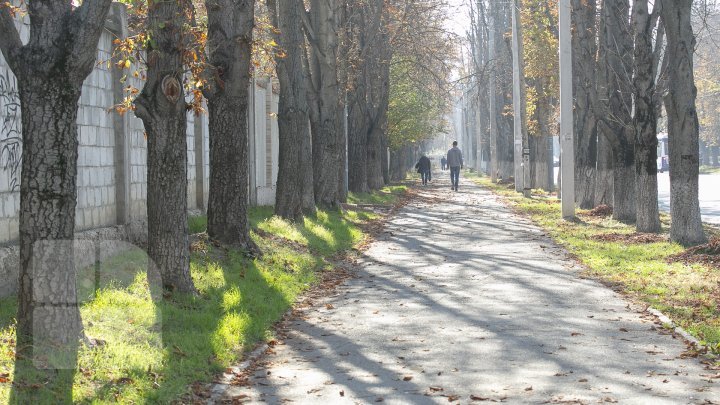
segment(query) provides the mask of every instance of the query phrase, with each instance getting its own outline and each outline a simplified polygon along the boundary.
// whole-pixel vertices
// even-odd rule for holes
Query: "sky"
[[[447,27],[448,30],[460,36],[465,37],[470,25],[468,0],[447,0],[449,8],[449,19]]]

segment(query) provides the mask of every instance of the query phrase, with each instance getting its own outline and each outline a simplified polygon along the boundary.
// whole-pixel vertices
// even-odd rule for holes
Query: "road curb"
[[[222,399],[224,395],[229,389],[234,379],[248,369],[252,363],[259,359],[266,351],[270,346],[266,343],[262,343],[247,355],[245,359],[236,366],[228,367],[215,383],[210,385],[210,397],[207,402],[209,404],[215,404]]]
[[[705,356],[712,359],[717,359],[718,357],[710,352],[709,348],[686,330],[679,326],[670,318],[657,309],[650,307],[648,307],[646,311],[653,315],[661,322],[670,326],[675,333],[681,336],[692,346],[699,350],[705,350]]]

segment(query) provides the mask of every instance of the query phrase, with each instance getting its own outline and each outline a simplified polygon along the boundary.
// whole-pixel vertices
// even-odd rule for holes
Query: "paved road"
[[[695,359],[682,357],[686,344],[659,329],[650,318],[632,309],[624,299],[596,282],[578,277],[578,268],[529,221],[514,215],[494,196],[462,179],[460,193],[452,193],[447,183],[425,189],[424,197],[402,209],[387,225],[386,232],[371,245],[355,270],[356,276],[288,325],[287,337],[267,355],[247,386],[234,386],[227,394],[236,400],[254,403],[332,404],[375,403],[403,404],[480,403],[493,400],[511,403],[582,403],[675,404],[720,402],[720,385],[706,377],[718,372],[707,370]],[[440,202],[430,199],[434,196],[448,197]]]
[[[699,198],[702,217],[702,221],[720,225],[720,174],[704,174],[699,176]],[[670,208],[670,187],[669,172],[658,173],[658,200],[660,210],[669,212]],[[554,178],[557,179],[559,167],[554,169]]]
[[[720,225],[720,174],[704,174],[699,176],[699,197],[702,219],[705,222],[712,223]],[[659,206],[661,210],[670,212],[670,187],[669,172],[664,173],[658,173],[658,188]]]

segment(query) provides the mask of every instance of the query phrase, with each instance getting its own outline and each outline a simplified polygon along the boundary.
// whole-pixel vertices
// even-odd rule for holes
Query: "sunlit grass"
[[[667,257],[685,250],[681,245],[667,241],[639,244],[600,241],[596,236],[610,233],[629,234],[635,231],[634,226],[624,224],[608,218],[597,218],[586,215],[586,211],[579,210],[579,221],[572,222],[561,220],[560,201],[555,197],[536,195],[528,199],[502,185],[493,184],[487,177],[474,177],[473,180],[505,198],[519,211],[529,214],[534,221],[548,232],[554,240],[565,247],[587,266],[587,274],[620,287],[625,292],[665,313],[681,326],[716,350],[720,348],[720,272],[703,265],[696,264],[668,263]],[[665,214],[661,218],[664,233],[668,231],[669,217]]]
[[[355,204],[372,204],[391,205],[397,202],[401,195],[407,192],[407,186],[403,185],[396,185],[394,186],[387,186],[378,191],[370,193],[349,193],[348,198],[348,203]]]
[[[710,166],[700,166],[700,174],[720,174],[720,167]]]
[[[97,268],[84,269],[81,275],[101,282],[100,287],[81,290],[87,300],[81,308],[86,335],[98,344],[93,347],[85,346],[81,349],[72,392],[74,403],[169,403],[183,397],[194,382],[207,382],[227,367],[240,361],[244,352],[261,340],[272,338],[271,326],[287,311],[300,294],[317,281],[319,272],[333,270],[329,258],[359,244],[366,237],[358,226],[378,215],[353,211],[322,211],[295,224],[273,216],[272,207],[257,207],[250,210],[251,227],[264,232],[253,232],[253,238],[263,252],[262,258],[251,259],[236,251],[225,252],[210,246],[207,252],[192,254],[191,272],[199,294],[195,297],[175,295],[171,299],[153,300],[146,274],[147,257],[138,249],[109,259]],[[12,298],[0,300],[0,378],[0,403],[8,403],[13,378],[16,301]],[[392,187],[375,194],[359,197],[358,201],[394,202],[404,187]],[[39,402],[53,403],[56,394],[41,384],[33,389]],[[190,217],[191,233],[204,232],[207,222],[204,217]]]

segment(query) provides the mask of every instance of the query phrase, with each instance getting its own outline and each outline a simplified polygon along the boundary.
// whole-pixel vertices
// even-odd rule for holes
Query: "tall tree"
[[[344,166],[345,142],[342,93],[338,72],[339,31],[343,25],[343,3],[339,0],[310,0],[310,9],[303,17],[306,36],[311,47],[307,60],[309,73],[308,100],[312,133],[313,173],[316,204],[324,206],[338,206],[345,198],[343,191],[344,187]]]
[[[8,3],[0,4],[0,50],[17,79],[21,105],[22,138],[23,142],[19,222],[20,256],[17,325],[17,359],[30,358],[41,362],[44,355],[64,357],[63,364],[46,364],[49,369],[67,368],[74,371],[79,338],[83,333],[76,292],[73,242],[75,225],[77,161],[78,153],[77,113],[82,84],[94,67],[97,46],[111,2],[107,0],[86,0],[76,9],[70,1],[35,1],[27,1],[30,35],[28,43],[24,45],[16,28],[13,16],[17,10]],[[58,392],[58,401],[72,401],[72,390]]]
[[[351,90],[348,94],[348,145],[349,171],[348,186],[351,191],[362,192],[379,188],[385,184],[381,169],[384,139],[386,136],[389,87],[389,63],[391,59],[389,37],[385,26],[387,22],[385,1],[372,0],[354,2],[352,14],[348,18],[353,63],[349,77]]]
[[[532,188],[540,188],[550,191],[553,183],[552,148],[553,125],[556,125],[555,113],[557,108],[558,93],[559,89],[558,80],[558,30],[557,1],[533,0],[526,0],[521,11],[521,20],[526,33],[523,37],[523,43],[527,89],[528,130],[530,135],[529,141],[531,152],[531,168]]]
[[[187,214],[187,107],[183,91],[184,53],[190,39],[186,30],[192,18],[193,7],[189,0],[153,2],[148,4],[146,30],[152,39],[147,45],[147,79],[142,91],[135,101],[135,114],[143,121],[147,137],[148,153],[147,157],[148,179],[147,187],[148,253],[155,271],[159,274],[165,289],[192,294],[195,290],[190,274]]]
[[[613,196],[613,219],[630,223],[635,222],[636,214],[636,191],[634,150],[635,138],[632,123],[632,72],[633,40],[629,21],[630,7],[628,0],[604,0],[602,7],[600,41],[602,71],[604,75],[602,79],[603,84],[602,101],[603,113],[600,122],[600,132],[608,143],[612,150]]]
[[[248,131],[247,120],[254,18],[254,0],[205,0],[208,20],[207,45],[209,79],[204,92],[208,103],[210,140],[210,170],[208,212],[208,236],[225,244],[254,252],[258,249],[249,236],[248,201],[249,168],[248,163]]]
[[[576,202],[583,208],[593,208],[596,174],[597,146],[597,119],[595,113],[597,102],[596,75],[597,63],[596,57],[597,51],[597,35],[596,0],[572,0],[572,25],[573,75],[575,136],[574,140],[575,162],[575,190]]]
[[[636,228],[638,232],[660,232],[660,226],[658,204],[657,157],[657,118],[654,105],[655,93],[655,78],[656,72],[653,51],[652,35],[655,24],[654,19],[649,13],[648,0],[635,0],[632,9],[632,16],[634,31],[634,75],[633,79],[634,97],[634,113],[633,120],[635,144],[635,169],[637,189],[636,200],[636,209],[637,213]]]
[[[279,142],[279,163],[275,209],[276,214],[289,220],[299,220],[305,214],[312,214],[315,210],[315,204],[313,184],[312,149],[312,140],[310,132],[305,73],[303,64],[304,40],[301,23],[304,10],[302,3],[296,0],[268,0],[268,5],[274,24],[278,29],[276,40],[281,51],[276,56],[276,67],[280,88],[278,112]]]
[[[670,234],[671,240],[686,245],[693,245],[705,242],[706,237],[702,226],[698,195],[699,157],[699,125],[696,107],[697,90],[694,83],[693,58],[695,43],[691,19],[692,0],[662,1],[661,16],[666,33],[667,41],[666,53],[670,55],[667,69],[669,90],[663,101],[667,112],[668,128],[671,193],[671,214],[672,220]]]

